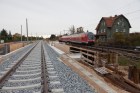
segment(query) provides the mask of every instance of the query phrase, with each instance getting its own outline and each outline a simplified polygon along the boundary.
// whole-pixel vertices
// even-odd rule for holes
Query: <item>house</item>
[[[113,17],[109,16],[111,17],[102,17],[100,21],[99,22],[99,23],[96,28],[96,36],[99,41],[104,42],[105,42],[112,38],[114,33],[118,32],[122,32],[126,35],[128,35],[130,30],[131,26],[128,19],[123,15],[116,15]]]

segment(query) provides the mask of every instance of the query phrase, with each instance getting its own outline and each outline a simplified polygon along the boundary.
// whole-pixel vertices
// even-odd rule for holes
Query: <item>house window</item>
[[[106,32],[106,29],[104,29],[104,32]]]
[[[118,22],[118,26],[120,23],[121,22]]]
[[[118,32],[118,29],[116,29],[116,32]]]
[[[103,21],[102,24],[102,26],[105,26],[105,21]]]
[[[122,22],[122,26],[124,26],[124,22]]]
[[[123,32],[126,32],[126,29],[123,29]]]
[[[105,23],[104,21],[104,25],[105,27]]]

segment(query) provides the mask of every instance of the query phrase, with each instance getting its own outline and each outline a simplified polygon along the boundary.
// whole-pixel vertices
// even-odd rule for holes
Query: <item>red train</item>
[[[73,43],[83,44],[92,45],[95,43],[95,37],[93,33],[91,32],[86,32],[82,33],[76,34],[64,36],[63,35],[60,39],[59,37],[59,42]]]

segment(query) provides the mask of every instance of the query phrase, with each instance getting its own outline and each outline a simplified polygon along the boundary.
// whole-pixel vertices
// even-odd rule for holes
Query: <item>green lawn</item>
[[[127,58],[123,56],[119,56],[118,61],[119,65],[122,66],[123,66],[136,65],[139,69],[140,67],[140,60],[136,62],[133,61],[128,58]]]

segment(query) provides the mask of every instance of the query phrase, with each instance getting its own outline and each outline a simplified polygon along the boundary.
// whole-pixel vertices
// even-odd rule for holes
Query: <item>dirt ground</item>
[[[130,93],[126,91],[120,88],[119,88],[116,86],[107,81],[104,77],[100,76],[91,68],[90,68],[87,66],[79,62],[77,63],[84,68],[95,76],[99,79],[104,82],[113,89],[117,91],[119,93]],[[65,52],[65,53],[69,53],[69,46],[64,44],[64,43],[61,44],[57,42],[55,42],[54,45],[55,47]],[[93,83],[92,85],[89,79],[85,78],[83,75],[79,75],[82,76],[83,76],[82,78],[87,81],[89,85],[93,88],[94,88],[94,87]],[[77,72],[76,70],[75,72]]]
[[[69,53],[69,46],[64,44],[64,43],[55,42],[54,45],[54,46],[63,51],[66,53]]]
[[[18,43],[14,44],[10,44],[10,52],[22,47],[23,47],[23,43]]]

